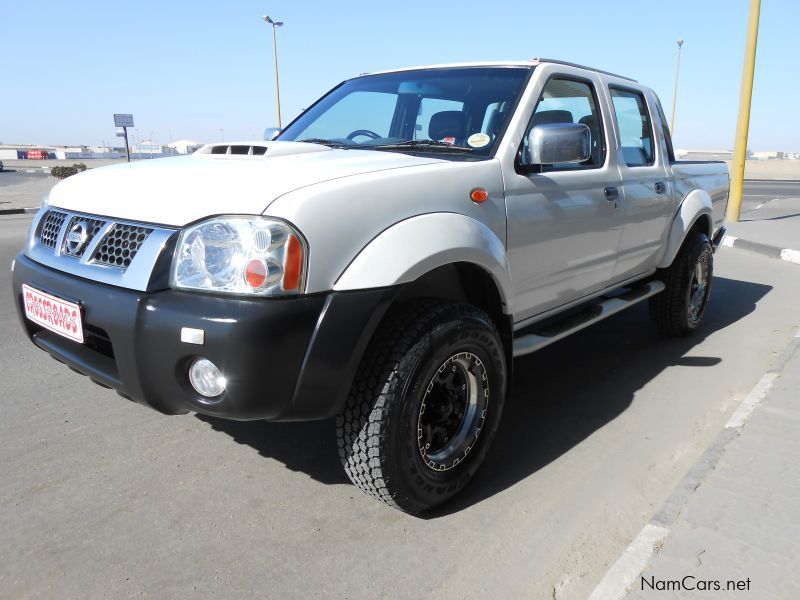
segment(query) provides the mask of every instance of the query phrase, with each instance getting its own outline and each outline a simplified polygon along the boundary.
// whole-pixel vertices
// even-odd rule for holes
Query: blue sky
[[[266,13],[287,23],[279,32],[279,53],[284,124],[336,83],[359,73],[403,66],[472,60],[523,59],[539,56],[572,61],[634,77],[656,89],[667,113],[671,111],[676,39],[684,38],[675,140],[677,148],[732,148],[737,114],[748,0],[676,0],[668,3],[642,0],[494,1],[405,0],[401,2],[284,0],[91,2],[78,0],[71,2],[7,2],[0,12],[0,45],[3,57],[0,77],[0,141],[7,143],[92,144],[114,140],[113,112],[133,112],[140,138],[219,140],[223,128],[225,140],[259,137],[264,128],[275,124],[274,80],[271,30],[259,17]],[[755,150],[800,151],[800,53],[797,42],[798,0],[767,0],[763,1],[749,146]]]

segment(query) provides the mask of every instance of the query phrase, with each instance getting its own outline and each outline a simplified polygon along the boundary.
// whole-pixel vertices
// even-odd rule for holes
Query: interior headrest
[[[548,110],[535,113],[533,119],[533,126],[544,124],[561,123],[573,123],[572,112],[565,110]]]
[[[430,139],[435,140],[440,140],[446,137],[453,137],[457,139],[463,139],[465,132],[465,125],[464,114],[460,111],[443,111],[433,114],[429,123],[428,134]]]

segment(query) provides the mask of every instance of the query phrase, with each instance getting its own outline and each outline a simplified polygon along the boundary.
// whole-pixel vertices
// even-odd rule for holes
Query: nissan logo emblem
[[[89,234],[89,224],[84,221],[80,221],[72,225],[66,236],[64,248],[67,255],[77,256],[84,247],[88,240]]]

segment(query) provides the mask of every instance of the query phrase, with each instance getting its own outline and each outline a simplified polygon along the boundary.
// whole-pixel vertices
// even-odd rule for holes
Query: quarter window
[[[646,102],[642,93],[631,90],[609,87],[620,137],[621,149],[627,166],[631,167],[653,165],[655,157],[653,131]]]

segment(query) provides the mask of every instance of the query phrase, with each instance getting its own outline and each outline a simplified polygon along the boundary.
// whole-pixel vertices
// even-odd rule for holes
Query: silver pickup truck
[[[468,483],[488,452],[509,392],[513,360],[648,298],[656,327],[666,335],[687,335],[697,328],[707,303],[728,193],[728,176],[725,164],[675,162],[663,111],[653,91],[631,79],[563,62],[539,59],[523,62],[465,64],[408,69],[360,76],[341,83],[301,114],[275,140],[208,145],[192,155],[89,170],[57,185],[45,200],[13,268],[16,303],[25,331],[36,346],[99,384],[169,415],[193,411],[228,419],[301,420],[335,418],[340,458],[350,479],[367,494],[414,515],[450,499]]]

